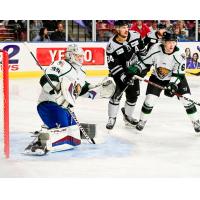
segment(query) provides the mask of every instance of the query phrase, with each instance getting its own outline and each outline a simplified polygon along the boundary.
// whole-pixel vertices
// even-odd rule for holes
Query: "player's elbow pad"
[[[59,83],[59,77],[56,75],[52,74],[48,74],[49,80],[47,78],[45,75],[42,76],[40,80],[40,84],[44,90],[46,92],[51,94],[51,93],[53,94],[54,93],[54,89],[52,88],[51,84],[55,87],[57,88],[57,87]],[[50,79],[51,83],[49,83],[49,81]]]

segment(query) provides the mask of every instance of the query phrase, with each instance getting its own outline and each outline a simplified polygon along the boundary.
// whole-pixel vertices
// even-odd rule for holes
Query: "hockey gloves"
[[[169,83],[165,88],[164,94],[169,97],[173,97],[177,91],[178,90],[178,86],[173,82],[169,82]]]
[[[133,81],[133,76],[135,75],[139,75],[140,73],[139,67],[136,65],[130,65],[132,66],[128,66],[130,67],[128,68],[126,73],[121,76],[121,80],[126,84],[131,84]]]
[[[127,71],[128,75],[130,75],[134,76],[135,75],[139,75],[140,72],[139,67],[138,65],[133,65],[129,66],[129,67]]]

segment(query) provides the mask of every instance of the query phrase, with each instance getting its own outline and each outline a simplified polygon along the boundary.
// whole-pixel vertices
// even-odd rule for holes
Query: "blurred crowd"
[[[179,41],[195,41],[195,35],[196,21],[194,20],[130,20],[129,23],[130,30],[134,30],[140,33],[141,37],[143,38],[150,32],[156,32],[159,24],[166,26],[166,30],[169,32],[174,33],[178,36]],[[113,35],[114,27],[114,21],[108,20],[100,20],[98,21],[97,22],[97,30],[98,40],[96,41],[103,41],[107,40]],[[199,29],[199,34],[200,32],[200,27]]]
[[[0,20],[0,42],[19,41],[42,42],[51,42],[55,41],[59,42],[63,41],[84,42],[90,41],[107,42],[115,33],[114,20]],[[200,21],[194,20],[127,20],[129,24],[129,29],[139,32],[143,39],[148,35],[161,29],[176,34],[178,38],[178,41],[200,41]],[[197,48],[195,52],[190,52],[193,51],[189,48],[185,48],[186,63],[186,67],[192,69],[200,69],[199,54],[200,50],[200,46],[197,45]]]
[[[110,37],[114,34],[114,20],[0,20],[0,41],[31,41],[38,42],[61,41],[103,41],[101,42],[108,41]],[[150,32],[156,31],[158,28],[158,24],[162,24],[166,26],[167,31],[175,33],[178,37],[179,41],[196,41],[196,34],[198,34],[198,40],[200,40],[200,28],[198,28],[198,33],[195,32],[196,28],[196,20],[129,20],[129,24],[130,30],[134,30],[139,32],[143,38]],[[94,37],[92,30],[97,30],[96,31],[96,35]],[[95,24],[96,25],[95,29],[94,28]],[[200,24],[197,25],[200,27]]]

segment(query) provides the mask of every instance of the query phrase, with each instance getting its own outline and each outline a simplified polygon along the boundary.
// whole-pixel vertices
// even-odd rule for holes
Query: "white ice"
[[[200,136],[196,136],[191,123],[181,103],[175,98],[169,98],[162,95],[156,105],[144,130],[140,134],[134,129],[125,127],[122,117],[121,111],[119,111],[116,126],[109,134],[105,127],[107,120],[107,99],[98,99],[92,100],[79,97],[75,111],[80,122],[93,123],[97,124],[97,130],[96,145],[88,144],[85,140],[82,145],[73,150],[56,153],[49,153],[48,155],[39,157],[27,156],[22,154],[24,149],[32,139],[29,132],[39,130],[42,123],[36,111],[37,99],[40,92],[40,86],[37,79],[23,79],[19,80],[10,80],[10,132],[11,151],[9,160],[3,159],[2,147],[0,151],[0,177],[100,177],[108,177],[129,178],[142,177],[146,178],[151,177],[200,177]],[[199,77],[188,77],[188,81],[192,92],[192,98],[199,102],[200,88]],[[137,103],[134,117],[139,118],[140,110],[145,96],[146,82],[141,83],[141,95]],[[88,80],[96,83],[103,78],[88,78]],[[124,97],[121,101],[121,107],[124,103]],[[2,140],[2,133],[0,139]]]

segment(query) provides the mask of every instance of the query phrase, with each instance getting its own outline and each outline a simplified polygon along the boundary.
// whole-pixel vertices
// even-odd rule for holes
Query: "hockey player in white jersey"
[[[134,31],[128,31],[128,22],[124,20],[119,20],[115,21],[116,33],[109,41],[106,50],[108,66],[110,75],[114,80],[116,84],[116,88],[114,93],[109,102],[108,107],[108,114],[109,118],[106,127],[108,129],[113,129],[115,124],[121,98],[124,91],[126,95],[126,99],[124,107],[123,106],[121,110],[126,124],[133,126],[137,124],[137,120],[133,118],[133,114],[136,102],[139,94],[140,94],[139,81],[137,80],[132,81],[132,76],[138,73],[143,70],[135,66],[140,56],[145,54],[145,49],[139,33]]]
[[[164,94],[169,97],[173,97],[176,93],[189,98],[191,97],[190,89],[185,76],[185,60],[182,56],[181,52],[177,46],[177,38],[175,34],[165,32],[163,36],[162,44],[157,44],[153,46],[149,51],[146,57],[142,62],[147,65],[154,66],[153,72],[149,79],[149,81],[153,82],[163,87],[165,87]],[[136,125],[136,129],[141,131],[144,127],[151,113],[153,108],[159,97],[162,90],[154,85],[148,84],[146,93],[146,97],[142,107],[139,123]],[[193,125],[196,132],[200,132],[200,123],[199,119],[197,115],[197,111],[196,107],[193,102],[188,101],[183,98],[179,97],[178,99],[182,102],[187,114],[191,121]]]
[[[153,45],[159,43],[163,42],[162,41],[163,34],[166,32],[166,25],[160,23],[160,24],[157,25],[157,29],[159,30],[148,33],[146,37],[144,39],[144,44],[147,49],[147,53],[152,46]]]
[[[66,56],[66,60],[62,60],[56,61],[48,67],[45,71],[45,75],[42,76],[40,80],[40,84],[43,88],[39,97],[37,109],[39,115],[46,127],[39,131],[35,141],[34,141],[25,149],[25,153],[30,154],[43,154],[49,151],[57,151],[69,149],[81,144],[81,141],[79,128],[67,109],[69,107],[74,107],[77,96],[84,94],[88,92],[88,97],[92,98],[96,95],[94,91],[89,91],[92,85],[85,81],[86,75],[82,68],[82,65],[84,56],[84,52],[81,48],[74,44],[68,46]],[[51,83],[57,89],[56,91],[52,88]]]

